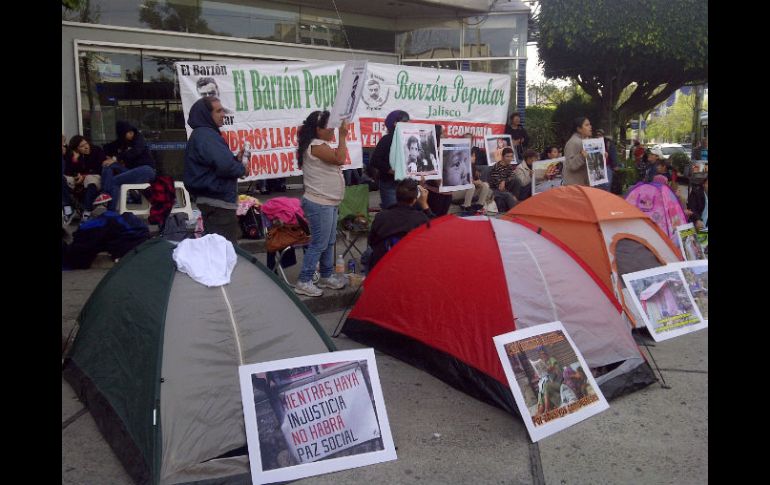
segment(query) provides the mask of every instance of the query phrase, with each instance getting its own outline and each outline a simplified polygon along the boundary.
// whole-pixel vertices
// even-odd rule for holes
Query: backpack
[[[242,237],[248,239],[264,239],[265,237],[261,216],[254,206],[251,206],[244,215],[239,216],[239,222],[242,232]]]
[[[188,229],[188,223],[189,219],[187,214],[183,212],[179,212],[169,214],[164,223],[160,233],[160,237],[167,240],[178,242],[188,238],[195,238],[195,231]]]

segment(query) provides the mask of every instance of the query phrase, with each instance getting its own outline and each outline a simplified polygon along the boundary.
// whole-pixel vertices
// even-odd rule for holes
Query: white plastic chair
[[[141,184],[122,184],[120,194],[118,205],[118,213],[130,212],[138,216],[149,217],[150,211],[150,204],[144,195],[143,191],[150,187],[149,183]],[[188,192],[185,187],[183,182],[175,180],[174,185],[176,193],[176,198],[174,206],[170,213],[183,212],[188,215],[188,220],[192,220],[193,212],[191,200]],[[139,190],[142,197],[142,203],[140,208],[128,208],[127,203],[127,195],[129,190]]]

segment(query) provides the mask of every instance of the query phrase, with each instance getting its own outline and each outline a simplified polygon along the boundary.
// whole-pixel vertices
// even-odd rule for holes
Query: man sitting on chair
[[[416,181],[412,179],[404,179],[397,184],[396,191],[397,205],[378,213],[373,222],[368,240],[373,250],[369,267],[370,272],[376,264],[388,251],[397,240],[402,238],[409,232],[427,222],[435,216],[427,204],[428,192],[424,187],[419,187]],[[416,203],[419,203],[420,210],[414,207]]]

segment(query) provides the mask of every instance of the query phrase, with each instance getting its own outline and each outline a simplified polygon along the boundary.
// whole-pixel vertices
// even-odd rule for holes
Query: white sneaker
[[[298,281],[297,282],[294,289],[295,293],[308,296],[315,297],[323,295],[323,291],[317,287],[310,281],[306,282]]]
[[[333,275],[328,278],[320,278],[317,284],[318,288],[327,288],[337,290],[344,288],[346,286],[346,282],[341,279]]]

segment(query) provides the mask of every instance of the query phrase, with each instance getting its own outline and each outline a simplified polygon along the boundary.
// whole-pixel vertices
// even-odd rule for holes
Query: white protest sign
[[[202,96],[218,96],[227,114],[220,132],[233,154],[243,147],[249,147],[249,161],[244,181],[302,175],[297,163],[297,131],[310,113],[330,109],[335,101],[343,63],[316,62],[284,62],[237,64],[189,61],[175,63],[185,122],[188,118],[191,106]],[[362,168],[362,148],[358,120],[355,116],[348,124],[347,145],[348,160],[343,169]],[[336,149],[337,132],[330,146]],[[193,130],[186,124],[188,138]]]
[[[439,192],[451,192],[475,188],[472,179],[471,146],[471,140],[467,138],[460,138],[458,139],[442,139],[440,143],[440,162],[442,169],[442,180]]]
[[[352,119],[356,111],[366,81],[367,61],[363,60],[346,62],[342,74],[335,102],[330,112],[330,118],[327,127],[334,128],[338,128],[343,120],[348,120]]]
[[[607,172],[605,150],[604,138],[600,138],[582,139],[583,149],[587,152],[586,165],[590,186],[595,186],[607,183],[609,182]]]
[[[544,192],[553,188],[560,187],[563,181],[563,165],[566,157],[558,157],[558,158],[535,161],[532,166],[532,195]]]

